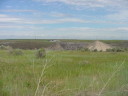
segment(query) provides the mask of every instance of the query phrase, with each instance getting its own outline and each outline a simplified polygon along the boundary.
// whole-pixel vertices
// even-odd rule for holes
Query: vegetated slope
[[[54,42],[50,42],[47,40],[1,40],[0,45],[10,46],[14,48],[27,49],[38,49],[43,47],[44,48],[51,46],[51,44],[55,43]]]
[[[128,48],[128,40],[103,40],[101,41],[111,45],[116,47],[119,48]]]
[[[59,40],[59,42],[54,42],[50,42],[50,40],[39,39],[37,40],[34,39],[30,40],[0,40],[0,45],[10,46],[14,48],[27,49],[33,49],[37,48],[36,49],[44,47],[42,48],[50,48],[50,46],[52,50],[52,48],[55,49],[57,44],[57,43],[60,44],[59,46],[63,47],[64,50],[77,50],[83,48],[87,48],[89,44],[90,45],[93,41],[94,43],[94,40]],[[128,40],[101,40],[101,41],[110,45],[111,46],[122,48],[128,48]]]
[[[14,56],[10,54],[8,54],[6,50],[0,50],[0,96],[34,96],[35,92],[37,92],[36,96],[90,96],[128,96],[128,84],[127,86],[128,80],[128,53],[124,52],[115,53],[107,52],[91,52],[71,51],[48,51],[47,53],[47,57],[44,59],[39,59],[35,58],[34,50],[26,50],[24,51],[24,55],[18,56]],[[40,77],[43,69],[44,69],[45,64],[47,65],[43,75],[42,74],[42,78]],[[39,87],[37,87],[39,80],[40,79]],[[37,91],[35,90],[38,89]]]

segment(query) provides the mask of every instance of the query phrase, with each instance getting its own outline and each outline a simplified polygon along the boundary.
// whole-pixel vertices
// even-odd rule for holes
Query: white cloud
[[[73,22],[80,23],[85,23],[86,21],[81,19],[73,18],[66,18],[62,19],[56,19],[48,20],[50,19],[46,20],[45,19],[43,20],[25,20],[19,21],[19,23],[28,24],[53,24],[66,23],[75,23]]]
[[[80,34],[81,33],[85,33],[90,34],[90,32],[95,33],[97,34],[98,33],[108,34],[109,33],[114,33],[114,34],[118,31],[120,31],[121,34],[121,31],[125,31],[128,32],[128,28],[127,27],[123,27],[111,28],[95,28],[81,27],[73,27],[71,28],[60,28],[56,29],[56,31],[65,32],[76,33]],[[100,34],[98,34],[98,35],[99,35]]]
[[[121,10],[121,11],[107,15],[106,18],[110,19],[110,20],[123,21],[127,21],[128,23],[128,10]]]
[[[21,21],[21,19],[19,18],[11,18],[7,17],[5,18],[0,18],[0,22],[8,22],[17,23]]]
[[[103,21],[99,20],[101,21],[97,20],[88,20],[76,18],[68,18],[64,17],[59,19],[40,19],[36,18],[38,19],[36,20],[31,19],[23,18],[12,17],[8,15],[0,14],[0,23],[8,23],[23,24],[55,24],[70,23],[85,23],[100,24],[128,24],[128,23],[124,21],[120,21],[120,20],[114,22],[109,20],[110,21],[106,21],[104,20],[105,21],[101,20]],[[104,18],[110,18],[108,19],[113,18],[114,18],[114,15],[109,15]],[[123,18],[127,19],[124,15],[124,18],[122,15]]]
[[[10,30],[14,29],[18,30],[16,29],[23,29],[25,30],[28,29],[26,30],[30,29],[35,30],[40,28],[30,25],[26,25],[18,24],[20,25],[13,24],[9,25],[11,24],[7,24],[1,25],[0,23],[0,29],[6,29],[4,30],[8,29],[12,29]],[[43,29],[43,28],[42,27],[42,29]]]
[[[83,28],[61,28],[54,30],[52,30],[52,31],[54,35],[54,37],[63,38],[67,38],[78,39],[76,38],[81,39],[127,39],[128,37],[128,28],[121,27],[119,28],[87,28],[81,27]],[[51,36],[53,36],[52,34]]]
[[[12,23],[17,23],[22,21],[22,19],[20,18],[16,18],[8,16],[9,15],[0,14],[0,23],[3,22],[7,23],[5,22],[9,23],[7,22]]]
[[[0,14],[0,18],[2,17],[6,17],[8,16],[4,14]]]
[[[36,34],[37,36],[43,34],[44,37],[45,35],[45,38],[54,38],[69,39],[127,39],[128,37],[128,28],[123,27],[115,28],[94,28],[78,27],[74,27],[70,28],[65,28],[49,29],[43,29],[42,31],[38,30],[37,29]],[[44,38],[43,36],[42,38]]]
[[[23,28],[23,26],[19,26],[9,25],[0,25],[0,28]]]
[[[53,35],[50,34],[46,36],[56,37],[54,38],[59,38],[70,39],[68,38],[73,39],[127,39],[128,37],[128,29],[126,28],[120,27],[122,28],[89,28],[83,27],[79,28],[75,27],[77,28],[73,27],[75,28],[61,28],[53,30],[52,31]],[[50,33],[50,30],[49,31]]]
[[[69,12],[69,14],[65,12],[51,11],[53,12],[47,12],[43,11],[45,12],[39,11],[35,11],[37,12],[33,12],[33,17],[38,18],[44,18],[42,17],[47,18],[66,18],[71,17],[69,18],[73,17]]]
[[[85,23],[86,21],[81,19],[73,18],[67,18],[59,19],[55,19],[49,20],[51,19],[45,20],[47,19],[38,20],[40,19],[35,20],[31,19],[33,20],[28,19],[30,20],[20,18],[12,17],[7,15],[1,14],[0,15],[0,22],[10,23],[14,23],[27,24],[52,24],[61,23],[72,22],[81,23]]]
[[[127,6],[128,2],[127,0],[33,0],[36,1],[40,1],[48,3],[55,2],[61,2],[66,4],[78,6],[91,7],[108,7],[109,6],[114,7],[128,7],[128,6]]]
[[[20,31],[14,30],[14,31],[12,30],[9,32],[5,30],[4,31],[3,33],[1,30],[0,34],[1,32],[0,36],[9,36],[9,34],[11,39],[11,36],[15,36],[16,37],[21,36],[23,38],[27,36],[28,38],[33,37],[31,38],[35,38],[35,35],[39,40],[39,38],[48,39],[54,38],[67,39],[127,39],[128,37],[128,29],[127,27],[111,28],[92,28],[80,27],[64,28],[52,28],[54,29],[50,28],[51,29],[47,28],[40,28],[36,27],[38,28],[27,30],[28,31],[24,30],[18,30]]]
[[[36,12],[36,10],[23,10],[13,9],[9,9],[7,10],[0,10],[0,12]]]
[[[54,17],[68,17],[72,15],[61,13],[60,12],[51,12],[49,15]],[[48,14],[47,15],[48,15]]]

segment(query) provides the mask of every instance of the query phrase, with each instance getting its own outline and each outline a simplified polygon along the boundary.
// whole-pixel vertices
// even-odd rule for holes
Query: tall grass
[[[47,55],[45,59],[37,59],[35,56],[35,51],[33,50],[24,50],[24,54],[19,56],[11,55],[5,50],[0,50],[0,96],[128,96],[128,53],[126,52],[113,53],[109,52],[91,52],[69,51],[51,51],[47,52]]]

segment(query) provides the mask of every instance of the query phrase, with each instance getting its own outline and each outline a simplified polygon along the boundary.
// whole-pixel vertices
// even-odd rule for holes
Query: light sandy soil
[[[106,51],[108,49],[112,49],[112,47],[111,46],[100,41],[96,41],[94,42],[90,44],[89,43],[88,49],[92,51],[96,49],[98,51]]]

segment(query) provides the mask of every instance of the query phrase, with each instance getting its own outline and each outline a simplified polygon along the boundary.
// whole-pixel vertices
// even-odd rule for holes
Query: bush
[[[120,48],[119,48],[115,51],[120,52],[125,52],[125,50]]]
[[[2,45],[1,44],[0,49],[4,50],[5,48],[6,50],[6,46]]]
[[[119,48],[114,48],[112,49],[108,49],[105,51],[110,52],[125,52],[126,50],[127,49]]]
[[[84,52],[85,51],[91,51],[87,48],[81,48],[80,51]]]
[[[13,55],[23,55],[23,51],[20,49],[11,49],[13,50],[9,50],[9,53]]]
[[[99,50],[95,49],[92,51],[96,52]]]
[[[125,51],[128,51],[128,48],[124,48]]]
[[[89,51],[89,49],[87,48],[85,48],[84,51]]]
[[[0,48],[1,50],[5,50],[12,49],[12,47],[8,46],[1,45]]]
[[[46,52],[44,48],[41,48],[40,50],[39,48],[36,54],[37,59],[38,58],[42,58],[46,57]]]
[[[112,52],[112,49],[107,49],[106,52]]]

